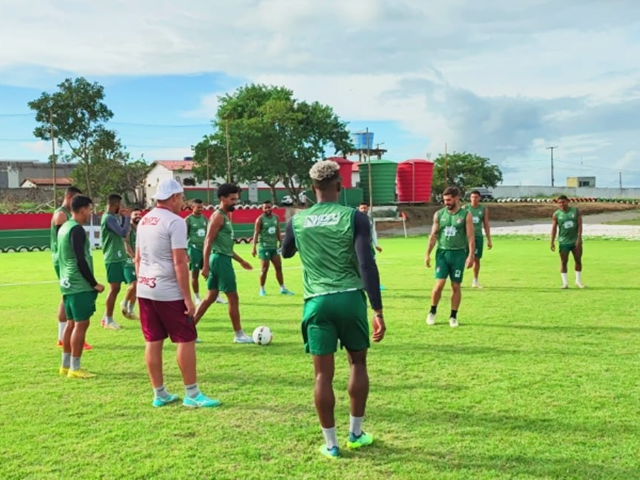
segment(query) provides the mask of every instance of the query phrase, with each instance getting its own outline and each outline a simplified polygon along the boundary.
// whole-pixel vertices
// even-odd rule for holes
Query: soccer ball
[[[254,343],[263,346],[269,345],[273,339],[273,335],[271,331],[268,327],[264,326],[260,326],[255,329],[252,336]]]

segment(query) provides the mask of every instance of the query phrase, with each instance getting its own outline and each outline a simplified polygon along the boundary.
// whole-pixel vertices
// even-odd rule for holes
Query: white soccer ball
[[[258,326],[254,331],[252,336],[254,343],[263,346],[269,345],[273,339],[273,335],[271,331],[268,327],[264,326]]]

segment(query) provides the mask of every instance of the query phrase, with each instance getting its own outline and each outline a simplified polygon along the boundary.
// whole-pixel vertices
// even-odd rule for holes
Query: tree
[[[233,93],[221,97],[219,107],[213,124],[214,132],[209,138],[209,142],[219,146],[226,152],[227,146],[232,160],[231,170],[236,181],[262,181],[270,187],[274,203],[276,200],[276,186],[281,181],[296,203],[303,188],[309,184],[308,172],[314,162],[325,156],[327,149],[332,148],[335,153],[349,151],[352,147],[348,130],[331,108],[315,102],[310,104],[296,100],[291,90],[281,87],[250,84],[240,88]],[[198,146],[194,158],[201,171],[202,156],[197,154]]]
[[[92,196],[96,193],[96,186],[108,178],[102,175],[110,170],[101,171],[109,164],[108,160],[120,157],[124,159],[125,155],[124,149],[114,132],[106,128],[105,124],[113,117],[113,113],[104,102],[104,88],[97,83],[91,83],[81,76],[73,80],[68,78],[58,85],[58,91],[52,94],[43,92],[39,98],[28,103],[29,108],[35,112],[38,125],[34,131],[34,136],[42,140],[51,140],[51,132],[61,148],[65,147],[70,153],[60,157],[65,161],[78,161],[82,170],[83,184],[87,195]]]
[[[490,159],[466,152],[460,153],[455,152],[446,156],[446,182],[445,179],[445,157],[442,153],[435,159],[434,164],[432,187],[432,194],[434,197],[442,194],[445,188],[449,186],[454,186],[458,187],[463,195],[470,189],[477,187],[493,188],[502,181],[503,177],[500,169],[497,165],[491,164]]]

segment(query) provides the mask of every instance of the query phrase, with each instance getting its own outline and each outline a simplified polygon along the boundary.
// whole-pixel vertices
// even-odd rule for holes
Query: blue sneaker
[[[373,442],[373,436],[362,432],[360,436],[356,436],[352,433],[350,433],[347,443],[348,448],[355,449],[371,445]]]
[[[283,295],[291,296],[295,295],[295,294],[287,289],[281,289],[280,294]]]
[[[340,458],[339,446],[335,446],[330,449],[325,445],[322,445],[319,450],[322,455],[332,460],[336,460],[336,459]]]
[[[380,285],[380,290],[382,291],[386,290],[386,286],[385,288],[384,286]]]
[[[183,401],[183,406],[190,408],[212,408],[220,406],[221,404],[220,400],[211,399],[200,392],[195,398],[193,398],[186,396]]]
[[[265,297],[266,296],[266,292],[265,290],[261,290],[259,294],[261,297]]]
[[[153,407],[162,407],[179,400],[179,399],[178,395],[172,394],[167,395],[169,396],[163,397],[156,397],[153,401],[152,403]]]

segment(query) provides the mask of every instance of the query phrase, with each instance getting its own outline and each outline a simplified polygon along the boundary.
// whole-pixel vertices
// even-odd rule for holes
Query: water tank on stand
[[[398,202],[403,203],[426,203],[430,202],[434,165],[432,161],[421,159],[411,159],[398,163],[397,176]]]
[[[341,184],[343,188],[352,188],[353,162],[345,158],[341,157],[332,157],[327,159],[335,162],[340,165],[340,173],[342,180]]]
[[[356,150],[365,150],[369,149],[369,150],[373,149],[373,144],[374,132],[352,132],[352,139]]]

